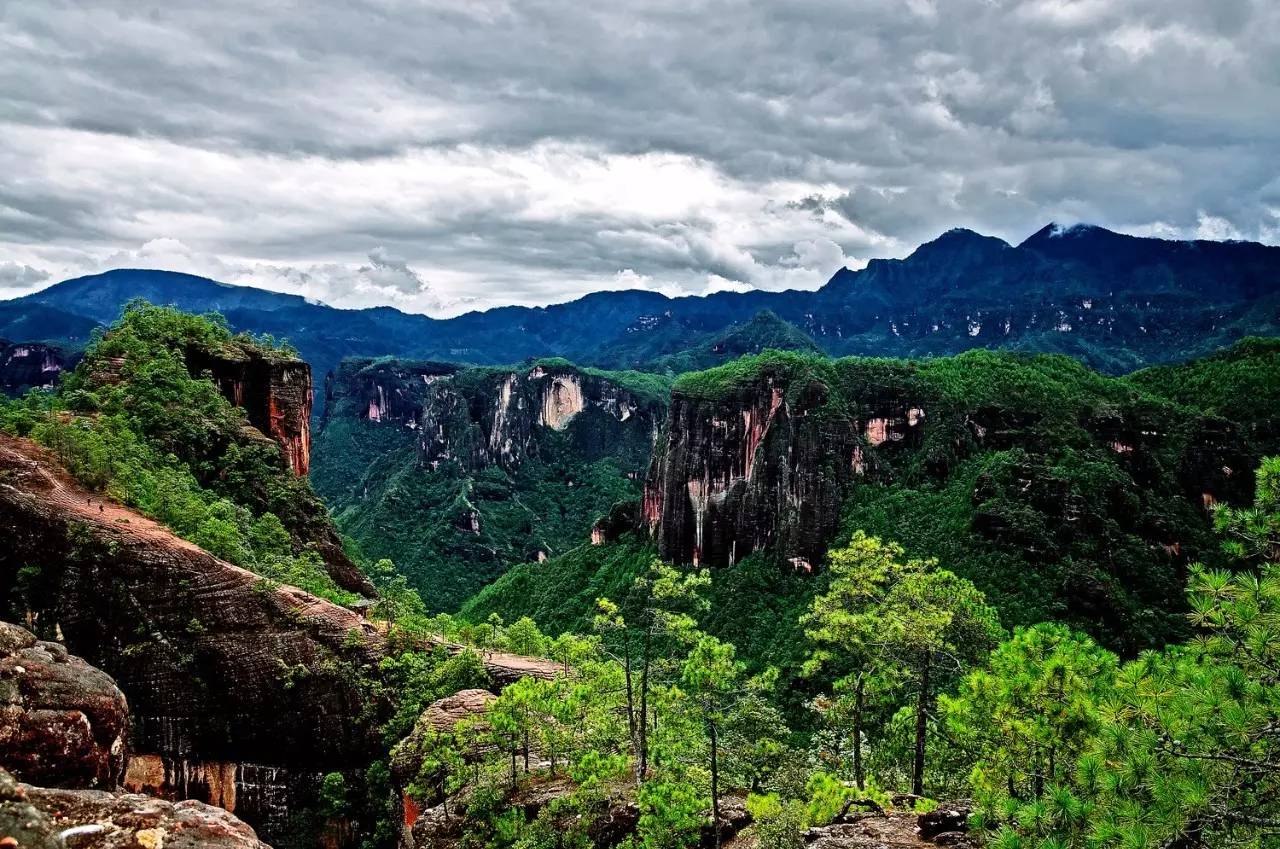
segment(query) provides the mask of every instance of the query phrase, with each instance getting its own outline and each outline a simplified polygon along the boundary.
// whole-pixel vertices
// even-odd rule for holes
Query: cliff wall
[[[279,444],[289,467],[295,475],[306,475],[310,469],[312,390],[311,366],[301,360],[265,356],[259,349],[229,346],[214,352],[193,346],[185,351],[186,364],[194,377],[207,373],[229,401],[245,410],[251,424]]]
[[[1199,526],[1214,502],[1246,503],[1252,496],[1252,472],[1263,452],[1275,449],[1279,430],[1271,419],[1240,423],[1182,408],[1139,392],[1121,380],[1101,378],[1065,360],[980,354],[920,363],[867,360],[811,360],[789,355],[766,355],[680,380],[672,393],[671,411],[646,476],[641,526],[654,535],[665,558],[723,566],[765,547],[803,571],[816,566],[840,525],[841,507],[862,484],[901,484],[930,489],[944,487],[958,466],[986,457],[973,492],[973,531],[1010,543],[1029,525],[1009,512],[1021,502],[1039,515],[1033,530],[1066,546],[1091,531],[1101,535],[1120,529],[1170,551],[1180,548],[1175,528],[1192,512],[1199,512]]]
[[[665,411],[665,399],[651,392],[630,388],[625,382],[606,373],[587,372],[563,362],[514,369],[464,368],[448,364],[399,361],[348,360],[326,384],[327,418],[345,417],[412,430],[422,466],[434,469],[452,462],[471,472],[494,465],[511,471],[529,458],[545,455],[542,437],[549,432],[566,434],[575,457],[588,463],[604,457],[616,458],[626,467],[642,470]]]
[[[377,724],[386,708],[367,685],[381,653],[381,639],[358,615],[290,587],[275,585],[214,557],[139,514],[84,491],[60,469],[50,453],[24,440],[0,435],[0,524],[10,530],[0,551],[0,599],[41,635],[60,634],[68,649],[113,676],[132,707],[131,753],[124,782],[129,788],[172,798],[190,797],[225,806],[270,838],[288,833],[289,816],[313,805],[324,773],[362,769],[378,752]]]
[[[40,343],[15,343],[0,338],[0,394],[19,395],[32,388],[52,388],[57,382],[62,372],[73,367],[79,357],[56,346]]]

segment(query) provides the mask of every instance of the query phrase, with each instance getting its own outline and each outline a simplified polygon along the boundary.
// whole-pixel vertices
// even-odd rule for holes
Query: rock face
[[[361,769],[376,755],[382,706],[364,685],[381,653],[381,638],[358,615],[290,587],[274,585],[214,557],[140,515],[79,489],[47,452],[26,441],[0,436],[0,525],[10,530],[0,551],[0,596],[24,607],[37,634],[61,633],[68,648],[113,676],[132,707],[131,755],[124,782],[130,788],[173,798],[192,797],[226,806],[268,836],[286,834],[289,816],[314,804],[320,780],[326,772]],[[17,593],[18,571],[24,570],[23,595]]]
[[[207,373],[229,401],[245,410],[251,424],[280,445],[290,469],[297,475],[306,475],[310,469],[312,390],[311,366],[301,360],[267,356],[257,349],[224,349],[214,353],[202,348],[191,348],[184,353],[188,369],[195,376]]]
[[[17,783],[7,772],[0,770],[0,838],[12,838],[21,849],[57,849],[68,845],[86,849],[269,849],[249,826],[224,810],[195,801],[170,802],[145,796],[98,791],[45,789]]]
[[[641,521],[657,537],[663,557],[696,564],[729,565],[758,549],[771,547],[802,570],[819,561],[838,524],[841,503],[855,480],[877,471],[888,454],[919,445],[927,412],[922,403],[897,392],[867,391],[852,399],[837,397],[837,390],[822,380],[765,370],[754,380],[716,398],[675,389],[664,437],[656,449],[645,485]]]
[[[1139,618],[1151,621],[1157,643],[1182,636],[1183,574],[1188,563],[1217,554],[1207,518],[1216,502],[1249,503],[1258,460],[1280,448],[1280,429],[1265,408],[1251,420],[1231,421],[1140,389],[1134,381],[1099,377],[1064,358],[1027,358],[976,351],[951,359],[925,361],[827,360],[779,352],[680,378],[673,388],[669,415],[647,475],[639,525],[655,538],[664,559],[723,567],[763,549],[785,569],[814,571],[843,524],[842,511],[858,511],[866,529],[927,551],[937,543],[912,534],[951,533],[979,558],[1015,551],[1023,569],[1036,570],[1043,594],[1036,601],[1112,636],[1116,648],[1133,652],[1145,646],[1123,641]],[[953,562],[952,567],[993,597],[1010,592],[1014,570],[996,580],[994,572]],[[935,518],[945,529],[919,522],[897,529],[895,521],[911,521],[929,500],[956,512]],[[597,538],[609,539],[602,523]]]
[[[109,676],[71,654],[59,643],[38,641],[28,630],[0,621],[0,764],[24,781],[52,787],[114,787],[122,780],[127,752],[128,709],[125,697]]]
[[[0,338],[0,393],[18,395],[32,388],[52,388],[57,382],[62,372],[73,367],[78,358],[55,346],[41,343],[14,343]]]
[[[546,431],[566,433],[576,456],[587,462],[612,456],[638,471],[642,469],[666,409],[661,400],[640,394],[604,377],[564,364],[545,364],[526,369],[467,369],[447,364],[355,359],[346,361],[326,386],[326,408],[330,417],[346,415],[414,431],[421,465],[433,469],[454,461],[469,472],[495,465],[510,470],[541,453],[540,436]]]

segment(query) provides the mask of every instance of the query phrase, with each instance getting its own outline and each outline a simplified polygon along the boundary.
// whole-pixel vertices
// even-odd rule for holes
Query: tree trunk
[[[924,656],[921,670],[920,687],[916,711],[915,744],[912,783],[912,793],[918,796],[924,796],[924,778],[927,725],[927,715],[930,691],[931,655],[927,650]]]
[[[529,732],[526,730],[523,735],[523,752],[524,770],[527,775],[530,769],[530,757],[529,736]]]
[[[651,645],[651,631],[646,629],[643,651],[640,687],[639,726],[638,732],[639,744],[637,753],[638,759],[638,770],[637,779],[641,784],[646,780],[648,768],[648,707],[647,698],[649,686],[649,676]]]
[[[721,845],[718,782],[718,741],[717,728],[714,721],[709,721],[708,725],[711,751],[711,788],[712,810],[712,827],[714,844],[714,849],[720,849]]]
[[[864,687],[865,683],[863,674],[859,674],[855,694],[855,704],[853,728],[853,753],[855,780],[857,788],[861,791],[865,789],[865,781],[862,758],[862,746],[861,742],[863,721]]]
[[[632,662],[630,648],[630,635],[625,635],[624,640],[624,667],[626,691],[628,730],[632,746],[638,757],[639,745],[635,712],[635,704],[632,671]]]

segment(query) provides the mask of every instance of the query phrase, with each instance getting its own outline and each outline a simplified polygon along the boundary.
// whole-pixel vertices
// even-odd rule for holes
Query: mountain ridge
[[[1249,335],[1267,335],[1280,329],[1280,247],[1248,242],[1175,241],[1125,235],[1094,226],[1059,227],[1050,223],[1016,245],[966,229],[949,230],[900,259],[873,259],[862,270],[838,269],[821,289],[731,292],[673,297],[645,290],[597,291],[567,302],[539,307],[503,306],[441,319],[384,306],[348,310],[285,294],[169,272],[125,268],[69,280],[0,305],[0,337],[82,344],[86,322],[105,323],[136,296],[197,312],[220,311],[235,329],[287,338],[321,375],[334,371],[343,357],[384,356],[494,365],[552,356],[610,369],[647,367],[664,356],[694,350],[766,310],[812,339],[825,354],[914,357],[944,355],[978,347],[1069,353],[1110,374],[1197,356]]]

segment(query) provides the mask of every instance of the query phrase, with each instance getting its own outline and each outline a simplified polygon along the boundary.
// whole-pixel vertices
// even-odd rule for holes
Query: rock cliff
[[[56,346],[40,343],[14,343],[0,338],[0,393],[18,395],[32,388],[50,388],[55,385],[63,371],[73,367],[78,357]]]
[[[547,452],[541,437],[547,432],[566,433],[576,457],[589,462],[602,457],[615,458],[640,471],[666,409],[662,399],[647,391],[630,388],[613,374],[589,372],[558,360],[518,369],[463,368],[447,364],[380,360],[348,360],[326,384],[326,415],[351,417],[411,430],[415,435],[421,465],[434,469],[451,462],[471,471],[495,465],[510,470]]]
[[[251,424],[279,444],[290,469],[297,475],[306,475],[310,469],[312,392],[311,366],[298,359],[266,355],[262,349],[245,346],[224,346],[216,351],[195,347],[185,350],[186,365],[193,376],[208,375],[228,400],[245,411]]]
[[[392,559],[435,610],[453,610],[515,563],[536,562],[587,542],[593,522],[621,501],[636,501],[657,430],[665,416],[669,380],[657,376],[580,369],[560,360],[507,369],[387,360],[348,360],[326,383],[326,414],[318,440],[311,482],[334,511],[337,524],[369,557]]]
[[[60,643],[39,641],[28,630],[0,621],[0,764],[24,781],[49,787],[115,787],[123,776],[127,752],[128,708],[125,698],[109,676],[73,655]]]
[[[6,772],[0,769],[0,838],[15,842],[4,844],[22,849],[60,849],[68,845],[86,849],[271,849],[258,839],[253,829],[226,811],[191,799],[174,803],[146,796],[89,790],[62,790],[41,788],[18,783]]]
[[[375,756],[379,743],[376,730],[384,705],[367,684],[381,652],[381,638],[358,615],[290,587],[275,585],[214,557],[139,514],[78,488],[47,452],[27,441],[0,435],[0,525],[10,529],[0,553],[0,597],[40,635],[61,634],[67,648],[113,676],[132,707],[131,751],[124,782],[127,788],[173,798],[194,798],[228,808],[270,837],[287,833],[289,816],[314,804],[321,777],[329,771],[359,770]]]
[[[762,550],[787,570],[806,573],[819,568],[827,546],[854,527],[900,541],[915,555],[940,557],[999,603],[1021,615],[1065,617],[1131,651],[1183,635],[1182,589],[1187,563],[1217,557],[1208,511],[1216,503],[1246,504],[1252,499],[1252,468],[1280,447],[1274,404],[1263,401],[1235,420],[1158,395],[1158,387],[1097,375],[1066,359],[979,352],[920,362],[857,359],[829,360],[775,352],[683,377],[673,387],[670,412],[647,475],[639,525],[654,536],[664,559],[723,567]],[[1243,377],[1272,367],[1261,359],[1219,379],[1220,386],[1251,386]]]
[[[653,456],[645,486],[641,522],[657,538],[663,557],[696,564],[729,565],[757,550],[770,548],[806,572],[819,560],[838,525],[842,501],[855,481],[870,475],[881,475],[893,454],[920,446],[927,414],[926,402],[894,386],[842,387],[829,375],[767,367],[721,393],[676,384],[665,432]]]

